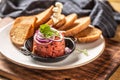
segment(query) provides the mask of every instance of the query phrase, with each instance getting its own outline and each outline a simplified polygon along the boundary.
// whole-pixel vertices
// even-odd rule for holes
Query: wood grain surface
[[[120,63],[120,43],[106,39],[106,46],[104,51],[102,55],[94,61],[86,65],[79,67],[71,69],[65,70],[57,70],[53,71],[41,70],[31,69],[22,67],[15,64],[7,60],[1,55],[0,56],[0,75],[4,76],[10,79],[17,80],[108,80],[111,75],[118,67]],[[1,21],[3,22],[0,22],[0,27],[2,27],[7,24],[13,20],[10,18],[6,18]],[[0,46],[2,46],[1,44]]]

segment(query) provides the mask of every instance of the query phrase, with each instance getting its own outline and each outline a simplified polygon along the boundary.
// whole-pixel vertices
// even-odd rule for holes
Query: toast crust
[[[89,27],[88,27],[84,30],[75,35],[74,37],[77,38],[78,41],[82,43],[92,42],[98,40],[100,37],[102,33],[102,31],[94,27],[90,27],[92,26],[90,24]]]
[[[55,7],[53,5],[51,6],[46,10],[34,16],[37,17],[36,26],[35,24],[36,28],[36,29],[42,24],[46,23],[50,18],[53,13],[52,9]]]
[[[65,24],[66,22],[65,15],[62,14],[61,16],[61,20],[57,23],[53,25],[53,27],[58,29],[59,28]]]
[[[60,18],[62,19],[60,20],[55,24],[54,23],[53,19],[50,19],[46,24],[50,25],[55,28],[57,29],[58,28],[62,26],[66,23],[65,15],[62,14]]]
[[[24,43],[26,39],[31,38],[29,37],[33,36],[34,33],[35,23],[37,19],[36,17],[32,16],[27,17],[24,16],[20,17],[16,18],[16,19],[10,31],[10,38],[12,42],[13,43],[17,46],[23,46]]]
[[[62,26],[59,28],[57,29],[61,30],[65,30],[71,26],[77,18],[77,14],[76,13],[72,13],[74,14],[71,14],[67,16],[66,16],[65,20],[66,18],[66,23]]]
[[[65,31],[65,36],[73,36],[77,34],[83,30],[87,28],[91,21],[90,22],[90,17],[83,17],[78,19],[73,23],[77,25]]]
[[[31,38],[29,37],[33,36],[34,33],[37,28],[38,30],[39,25],[40,25],[48,21],[49,20],[51,15],[52,15],[53,11],[52,10],[54,6],[49,7],[47,10],[46,10],[36,15],[32,16],[24,16],[16,18],[14,23],[10,31],[10,38],[13,44],[15,44],[17,46],[23,46],[26,39]]]

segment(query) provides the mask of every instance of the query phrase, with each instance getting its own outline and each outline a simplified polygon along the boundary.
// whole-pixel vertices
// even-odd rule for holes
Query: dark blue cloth
[[[109,38],[113,37],[115,34],[116,28],[119,23],[120,25],[120,13],[114,11],[114,10],[108,2],[109,1],[97,0],[2,0],[2,2],[0,4],[0,17],[4,17],[9,16],[15,18],[19,16],[28,15],[33,15],[41,12],[48,8],[49,6],[53,4],[57,1],[62,2],[63,4],[63,9],[62,13],[66,15],[73,13],[77,13],[79,17],[86,16],[90,16],[91,18],[91,22],[92,22],[91,24],[98,28],[102,30],[103,34],[104,37]]]

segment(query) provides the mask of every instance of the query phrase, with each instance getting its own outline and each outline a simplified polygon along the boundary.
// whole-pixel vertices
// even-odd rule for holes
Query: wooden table
[[[102,55],[94,61],[86,65],[79,67],[67,70],[57,70],[53,71],[41,70],[35,70],[34,68],[34,70],[19,66],[7,60],[3,57],[2,56],[1,54],[0,57],[0,75],[1,75],[9,79],[18,80],[108,80],[109,78],[112,74],[118,67],[120,63],[120,43],[115,42],[110,40],[111,39],[107,39],[105,40],[106,42],[106,46],[104,51]],[[0,21],[0,28],[4,26],[10,22],[13,21],[11,18],[5,18]],[[1,44],[0,46],[2,46]]]

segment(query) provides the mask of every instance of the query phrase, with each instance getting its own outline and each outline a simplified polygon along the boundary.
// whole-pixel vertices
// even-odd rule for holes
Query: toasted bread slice
[[[87,27],[86,29],[82,31],[75,35],[75,39],[76,37],[78,41],[84,43],[88,42],[92,42],[100,38],[100,37],[102,33],[102,31],[94,27]]]
[[[54,6],[49,7],[47,10],[46,10],[34,16],[38,17],[37,18],[36,24],[36,28],[37,28],[42,24],[47,22],[50,18],[53,13],[52,8],[53,10]]]
[[[25,40],[31,37],[32,35],[33,37],[34,31],[35,26],[34,26],[37,19],[35,18],[37,17],[31,16],[29,17],[20,17],[16,18],[11,30],[10,31],[10,37],[12,42],[17,46],[22,46],[24,44]]]
[[[74,22],[77,18],[77,14],[73,13],[74,14],[71,14],[67,16],[66,16],[65,20],[66,18],[66,23],[58,29],[60,30],[64,30],[70,27]]]
[[[51,25],[55,28],[58,28],[62,26],[66,23],[65,15],[62,14],[60,17],[62,19],[55,24],[54,25],[54,21],[51,19],[45,24]]]
[[[58,28],[62,26],[66,23],[65,15],[61,15],[61,20],[57,23],[54,25],[53,26],[53,27]]]
[[[83,17],[78,19],[73,23],[76,24],[75,26],[67,30],[66,30],[64,34],[66,35],[64,36],[73,36],[85,29],[87,28],[91,21],[90,22],[90,17]],[[73,24],[72,23],[72,25],[73,25]]]

